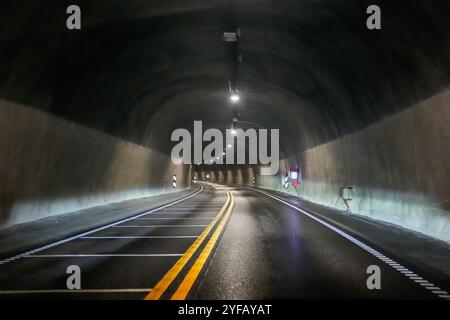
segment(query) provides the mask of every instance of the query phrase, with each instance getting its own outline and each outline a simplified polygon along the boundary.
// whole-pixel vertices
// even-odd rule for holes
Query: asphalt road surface
[[[448,293],[444,287],[389,258],[389,254],[378,251],[314,216],[288,205],[277,199],[251,189],[204,184],[201,192],[186,199],[117,223],[91,233],[17,257],[11,261],[2,261],[0,265],[0,299],[21,298],[76,299],[300,299],[340,298],[349,299],[449,299]],[[80,266],[81,274],[81,290],[67,290],[67,268],[72,265]],[[379,266],[381,273],[381,290],[369,290],[366,283],[369,276],[366,269],[370,266]]]

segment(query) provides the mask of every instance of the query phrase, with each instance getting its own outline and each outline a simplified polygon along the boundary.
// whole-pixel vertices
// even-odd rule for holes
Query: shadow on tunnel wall
[[[0,226],[4,227],[9,225],[31,221],[53,215],[66,213],[100,205],[175,191],[172,187],[172,175],[177,174],[177,191],[190,186],[190,167],[185,165],[177,166],[173,164],[169,156],[139,145],[134,144],[22,105],[0,100],[0,148],[0,175],[1,179],[0,196]]]

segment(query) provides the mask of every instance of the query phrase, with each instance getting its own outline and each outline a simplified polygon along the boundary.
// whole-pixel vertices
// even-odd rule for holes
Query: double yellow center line
[[[183,255],[156,285],[150,293],[146,296],[145,300],[159,300],[161,297],[190,260],[217,224],[218,222],[218,225],[204,248],[184,278],[171,298],[171,300],[184,300],[187,296],[216,244],[231,214],[234,204],[234,197],[228,188],[224,188],[227,193],[227,199],[224,205],[216,216],[195,241]]]

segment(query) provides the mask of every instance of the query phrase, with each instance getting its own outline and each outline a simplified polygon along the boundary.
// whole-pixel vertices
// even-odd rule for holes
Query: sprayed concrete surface
[[[0,226],[4,227],[35,220],[50,216],[76,211],[105,204],[150,196],[172,191],[172,175],[177,174],[177,191],[189,187],[190,171],[188,166],[175,166],[168,156],[144,147],[108,135],[27,107],[1,100],[0,105],[0,148],[0,175],[1,179],[0,196]]]
[[[450,89],[447,90],[411,108],[385,119],[358,132],[316,147],[281,161],[279,174],[274,176],[259,176],[257,168],[245,168],[225,171],[211,172],[211,180],[226,183],[238,183],[251,185],[253,177],[256,177],[256,186],[290,193],[319,204],[343,210],[345,207],[342,200],[338,198],[340,186],[354,186],[354,193],[350,204],[351,212],[398,225],[450,243],[450,186],[450,143]],[[301,171],[301,180],[298,188],[284,188],[282,181],[287,171],[298,167]],[[200,176],[205,179],[205,172],[201,172]]]

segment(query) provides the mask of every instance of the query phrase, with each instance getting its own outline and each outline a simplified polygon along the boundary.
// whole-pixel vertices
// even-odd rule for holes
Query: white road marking
[[[169,208],[165,209],[165,211],[170,211],[175,210],[184,211],[201,210],[205,211],[210,210],[214,210],[221,209],[221,207],[220,206],[214,207],[177,207],[176,206]],[[225,201],[224,202],[225,204]]]
[[[320,218],[327,219],[320,214],[316,212],[314,215],[300,208],[295,206],[288,202],[282,199],[260,190],[243,186],[245,188],[265,195],[280,202],[305,215],[326,227],[332,230],[343,237],[361,248],[387,264],[397,270],[401,269],[403,271],[410,271],[410,270],[397,263],[394,264],[388,263],[384,261],[387,257],[378,251],[369,246],[338,228]],[[417,283],[429,283],[429,282],[420,277],[412,277],[407,274],[403,274]],[[445,294],[436,295],[440,298],[448,300],[450,299],[450,296],[447,291],[443,291]],[[430,288],[430,286],[424,286],[424,289],[427,289],[434,293]],[[394,260],[390,259],[389,261],[395,262]]]
[[[154,213],[150,215],[155,216],[176,215],[181,215],[180,218],[183,218],[183,216],[188,214],[197,215],[205,215],[213,213],[209,211],[207,212],[202,213],[196,212],[190,212],[182,213],[178,212],[162,213]],[[211,217],[210,215],[209,217]]]
[[[118,226],[113,226],[113,228],[172,228],[183,227],[181,228],[188,227],[206,227],[209,225],[124,225],[126,226],[116,225]]]
[[[64,293],[133,293],[148,292],[153,290],[149,288],[143,288],[129,289],[123,288],[125,289],[83,289],[79,290],[59,289],[48,289],[26,290],[0,290],[0,295],[28,294],[41,294]]]
[[[402,266],[397,266],[393,268],[397,269],[395,270],[402,271],[410,271]]]
[[[182,254],[50,254],[48,255],[28,255],[24,257],[27,258],[61,258],[82,257],[178,257],[184,255]]]
[[[198,213],[209,213],[216,212],[222,208],[211,209],[209,210],[196,209],[194,208],[195,209],[184,210],[176,209],[170,210],[166,209],[160,213],[162,214],[167,213],[165,214],[174,213],[186,214],[193,213],[191,214]]]
[[[421,283],[420,285],[425,287],[434,287],[435,285],[431,283]],[[430,288],[426,288],[428,289]]]
[[[206,217],[208,218],[203,217],[197,218],[190,217],[186,218],[180,217],[173,217],[169,218],[138,218],[135,220],[198,220],[211,220],[214,218],[210,217]]]
[[[216,209],[214,208],[220,209],[221,207],[221,205],[223,206],[223,204],[219,204],[215,205],[204,205],[198,204],[200,205],[185,205],[175,206],[172,208],[177,209],[186,209],[190,210],[194,208],[194,209],[197,208],[212,209]],[[224,202],[226,201],[224,198]]]
[[[198,236],[102,236],[97,236],[99,237],[93,236],[91,237],[89,236],[80,238],[81,239],[91,239],[95,240],[108,239],[183,239],[194,238],[198,238]]]
[[[106,229],[125,222],[130,221],[134,219],[142,217],[152,213],[158,211],[186,200],[195,196],[203,191],[203,187],[202,184],[200,189],[194,193],[181,199],[172,202],[162,206],[131,217],[97,228],[90,231],[84,232],[68,238],[54,242],[20,254],[4,259],[0,261],[0,265],[6,264],[19,259],[30,255],[35,253],[40,252],[45,250],[80,238]]]

